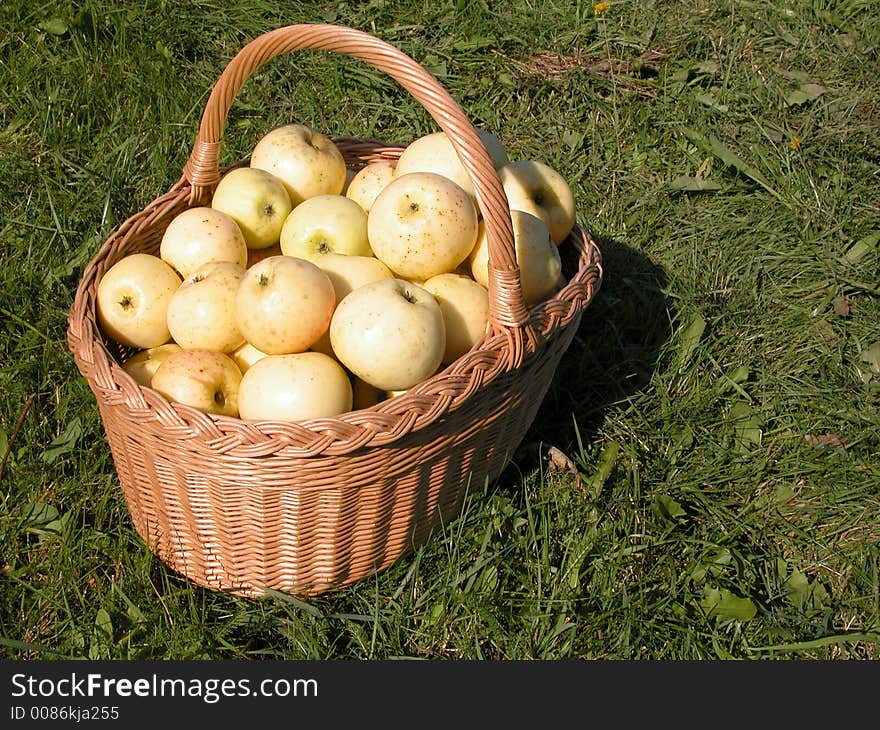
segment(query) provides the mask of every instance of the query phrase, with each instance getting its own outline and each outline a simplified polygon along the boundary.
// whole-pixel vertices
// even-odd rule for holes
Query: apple
[[[353,396],[352,410],[357,410],[369,408],[377,404],[385,399],[385,392],[373,386],[359,378],[354,377],[352,386]]]
[[[250,268],[255,264],[264,259],[273,256],[282,255],[280,242],[269,247],[258,249],[249,248],[248,251],[247,261],[245,266],[246,270]]]
[[[345,194],[349,198],[358,203],[363,210],[368,213],[378,193],[391,182],[395,175],[395,163],[389,160],[377,160],[366,165],[355,173]]]
[[[445,348],[445,328],[439,304],[431,293],[410,282],[399,279],[384,279],[357,288],[340,301],[333,315],[330,326],[330,339],[333,350],[340,362],[355,375],[381,391],[408,388],[434,374],[441,363]]]
[[[283,254],[313,261],[326,254],[333,253],[362,256],[372,255],[367,233],[367,214],[356,202],[344,196],[327,194],[312,197],[298,204],[285,220],[280,235],[280,245]]]
[[[340,194],[346,195],[349,188],[351,182],[356,174],[356,170],[351,169],[353,168],[346,167],[346,178],[342,189]]]
[[[224,261],[233,262],[243,267],[247,264],[248,248],[240,228],[233,218],[219,210],[204,206],[199,206],[185,210],[173,218],[166,229],[160,243],[160,257],[176,269],[179,274],[185,278],[203,264],[215,261]]]
[[[305,351],[327,330],[336,304],[334,288],[328,276],[316,265],[303,259],[283,255],[266,258],[247,270],[239,285],[235,300],[235,315],[238,328],[248,343],[268,354],[285,354]]]
[[[401,279],[424,281],[435,275],[451,271],[467,258],[476,240],[478,228],[478,215],[470,196],[458,185],[444,176],[430,172],[414,172],[398,176],[378,194],[368,215],[368,238],[375,256],[382,261]]]
[[[181,403],[204,412],[234,417],[238,415],[238,396],[242,374],[232,359],[227,354],[205,349],[184,350],[168,355],[153,375],[151,387],[170,401]]]
[[[448,364],[458,359],[485,337],[489,307],[488,289],[469,276],[452,273],[443,273],[425,281],[424,288],[436,297],[442,311],[446,333],[446,344],[442,364]]]
[[[397,397],[406,393],[410,390],[408,389],[389,390],[384,392],[384,400],[386,400]]]
[[[248,342],[244,342],[243,344],[229,354],[243,374],[257,361],[267,356],[268,354],[258,349]]]
[[[167,308],[172,296],[180,285],[181,279],[173,267],[157,256],[144,253],[135,253],[122,258],[105,272],[98,285],[96,295],[96,311],[99,323],[105,334],[122,344],[141,349],[151,348],[167,342],[172,338],[167,325]]]
[[[158,346],[142,350],[126,360],[121,367],[126,372],[139,384],[146,387],[150,387],[153,376],[158,368],[170,354],[183,350],[177,343],[167,343]]]
[[[575,221],[575,204],[572,191],[565,179],[560,173],[542,162],[533,160],[521,160],[506,164],[497,171],[511,209],[530,213],[542,219],[548,226],[552,240],[558,245],[562,243],[571,231]]]
[[[244,343],[244,338],[237,325],[235,314],[235,301],[238,288],[246,270],[235,262],[211,262],[203,265],[188,276],[174,293],[168,305],[167,320],[169,330],[174,341],[184,349],[208,349],[229,353]]]
[[[314,261],[329,277],[333,285],[337,303],[353,290],[368,283],[384,279],[391,279],[395,276],[386,265],[373,256],[361,256],[330,253],[319,256]],[[330,341],[328,329],[309,349],[336,357]]]
[[[325,354],[314,352],[303,352],[293,354],[271,355],[261,359],[252,365],[244,375],[241,382],[238,401],[240,417],[246,420],[282,420],[287,421],[314,418],[331,417],[351,410],[353,400],[352,387],[348,375],[338,362]]]
[[[561,260],[558,248],[551,238],[549,230],[545,222],[532,214],[517,210],[511,210],[511,220],[513,229],[516,259],[519,267],[524,299],[527,306],[531,306],[545,299],[557,289],[561,276]],[[480,234],[469,259],[471,272],[475,281],[488,288],[488,249],[485,227],[481,225]]]
[[[324,194],[341,194],[346,180],[346,165],[343,155],[331,139],[305,125],[299,124],[288,124],[273,129],[259,140],[252,151],[249,167],[267,171],[282,180],[294,207],[308,198]]]
[[[240,167],[229,171],[220,180],[212,197],[211,208],[225,213],[234,219],[244,236],[248,248],[256,249],[269,247],[279,242],[280,232],[284,221],[293,208],[288,192],[281,180],[265,170],[249,167]]]
[[[472,182],[448,136],[442,131],[425,135],[413,141],[403,150],[396,166],[396,176],[414,172],[433,172],[444,176],[452,180],[465,190],[471,197],[475,199],[475,190]],[[491,133],[482,129],[476,129],[477,133],[484,145],[496,169],[507,163],[509,159],[501,141]]]
[[[393,272],[381,261],[373,256],[348,255],[337,253],[327,253],[313,260],[329,277],[334,287],[337,303],[350,292],[359,287],[378,280],[395,278]]]

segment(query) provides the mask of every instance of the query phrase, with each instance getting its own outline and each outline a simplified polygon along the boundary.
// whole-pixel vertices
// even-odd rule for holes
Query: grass
[[[5,3],[0,11],[0,330],[0,455],[7,454],[0,480],[0,655],[9,658],[351,658],[876,659],[880,637],[880,252],[880,114],[880,13],[870,0],[789,0],[779,3],[631,0],[615,2],[597,16],[592,3],[548,2],[385,2],[280,5],[263,0],[117,3],[89,0],[79,3]],[[606,278],[518,455],[500,479],[468,495],[463,515],[405,561],[349,589],[303,602],[280,594],[256,602],[199,589],[167,568],[145,548],[131,526],[92,396],[65,347],[65,320],[82,268],[112,230],[178,180],[212,82],[239,47],[260,33],[288,23],[329,21],[365,29],[398,46],[434,72],[475,122],[497,132],[513,158],[541,158],[571,181],[582,221],[602,241]],[[326,132],[404,141],[436,128],[425,110],[381,74],[351,59],[306,52],[275,60],[248,81],[232,108],[224,142],[224,162],[241,159],[263,131],[286,121],[300,120]],[[550,461],[551,447],[569,457]]]

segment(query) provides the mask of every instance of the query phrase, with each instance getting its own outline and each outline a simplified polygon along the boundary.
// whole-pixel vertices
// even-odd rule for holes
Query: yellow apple
[[[352,410],[358,410],[372,407],[385,399],[385,392],[373,386],[359,378],[354,377],[352,386],[353,398]]]
[[[264,259],[273,256],[282,255],[280,242],[269,247],[258,249],[249,248],[248,251],[247,261],[245,266],[246,270],[250,268],[255,264]]]
[[[382,391],[408,388],[434,374],[441,363],[445,348],[445,328],[439,304],[432,294],[419,286],[400,279],[384,279],[356,288],[337,305],[330,326],[330,339],[333,350],[340,362],[356,376]]]
[[[461,187],[474,199],[475,191],[471,180],[447,135],[442,131],[425,135],[413,141],[403,150],[396,166],[396,176],[414,172],[433,172],[444,176],[452,180]],[[500,140],[490,132],[477,128],[477,133],[484,145],[496,169],[509,162],[508,156]]]
[[[264,170],[251,167],[240,167],[227,172],[220,180],[212,197],[211,207],[225,213],[235,220],[244,236],[247,246],[256,249],[269,247],[279,242],[280,232],[286,218],[293,209],[289,194],[280,179]]]
[[[485,335],[488,316],[489,302],[487,289],[469,276],[452,273],[444,273],[431,278],[424,283],[424,288],[435,296],[442,312],[446,331],[446,346],[442,362],[448,364],[456,360],[482,340]]]
[[[349,198],[358,203],[363,210],[368,213],[378,193],[391,182],[395,175],[395,164],[389,160],[377,160],[366,165],[357,172],[352,179],[345,194]]]
[[[99,323],[105,334],[122,344],[141,349],[151,348],[167,342],[172,338],[167,325],[167,308],[172,296],[182,281],[174,268],[157,256],[143,253],[136,253],[123,257],[106,271],[98,284],[96,298],[96,311]]]
[[[312,197],[298,204],[286,219],[280,233],[280,245],[283,254],[313,261],[322,256],[331,253],[362,256],[372,255],[367,233],[367,214],[356,202],[344,196],[327,194]]]
[[[150,387],[153,376],[158,368],[170,354],[181,351],[181,347],[174,343],[168,343],[142,350],[126,360],[121,367],[126,372],[139,384],[146,387]]]
[[[280,178],[286,188],[293,206],[311,197],[326,194],[341,195],[346,179],[346,165],[342,153],[331,139],[305,125],[299,124],[289,124],[275,128],[262,137],[254,147],[250,160],[251,168],[262,169]]]
[[[348,255],[336,253],[327,253],[313,260],[329,277],[334,287],[337,303],[351,291],[364,285],[378,280],[394,278],[393,272],[382,262],[373,256]]]
[[[246,270],[235,262],[212,262],[199,267],[185,279],[172,297],[167,309],[167,322],[173,340],[184,349],[208,349],[229,353],[243,344],[244,338],[237,325],[235,314],[235,301],[238,288]]]
[[[267,258],[247,270],[239,286],[235,301],[235,315],[239,330],[247,341],[267,354],[285,354],[305,351],[327,330],[336,304],[334,289],[329,277],[316,265],[306,260],[282,255]]]
[[[246,420],[282,420],[286,421],[335,416],[351,410],[353,398],[352,388],[348,375],[338,362],[322,353],[314,352],[304,352],[296,354],[272,355],[260,359],[247,370],[241,381],[238,401],[240,417]]]
[[[243,374],[257,361],[268,355],[247,342],[246,342],[230,353],[230,356]]]
[[[368,230],[369,242],[376,257],[382,261],[401,279],[424,281],[433,276],[453,270],[467,258],[475,242],[478,229],[478,215],[470,196],[458,185],[444,176],[429,172],[415,172],[398,176],[378,194],[368,215]]]
[[[349,188],[351,182],[356,174],[356,170],[346,167],[346,178],[342,189],[340,194],[346,195]]]
[[[152,379],[152,388],[169,400],[193,407],[204,412],[234,417],[238,415],[238,395],[242,375],[234,361],[227,355],[210,349],[181,350],[168,356],[155,372]]]
[[[560,173],[542,162],[533,160],[521,160],[506,164],[497,171],[511,209],[524,211],[540,218],[547,224],[552,240],[558,245],[562,243],[571,231],[575,221],[575,204],[572,191],[565,179]]]
[[[525,303],[531,306],[547,298],[556,290],[561,276],[561,259],[557,245],[551,240],[549,230],[543,220],[531,214],[517,210],[512,210],[511,214],[517,263],[520,269],[520,275]],[[488,288],[488,248],[485,228],[481,225],[479,237],[469,259],[470,266],[474,281]]]
[[[321,268],[329,277],[333,285],[337,304],[351,291],[364,285],[378,280],[394,278],[394,275],[386,265],[372,256],[361,256],[330,253],[316,258],[313,262]],[[309,349],[336,357],[330,341],[328,329]]]
[[[391,390],[385,391],[383,400],[386,400],[394,398],[404,394],[408,392],[409,388],[405,389]]]
[[[209,207],[201,206],[184,210],[172,219],[165,231],[160,243],[160,257],[176,269],[181,276],[185,278],[203,264],[216,261],[234,262],[243,267],[247,264],[248,249],[242,232],[235,220],[221,211]]]

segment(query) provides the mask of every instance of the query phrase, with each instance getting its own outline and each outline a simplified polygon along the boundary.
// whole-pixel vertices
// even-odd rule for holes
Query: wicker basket
[[[348,585],[385,567],[425,542],[432,530],[459,515],[468,485],[480,486],[499,475],[530,426],[580,320],[601,281],[600,253],[588,233],[578,224],[561,247],[569,260],[565,286],[551,299],[529,310],[523,304],[507,201],[488,154],[462,110],[432,76],[408,56],[372,35],[336,25],[307,24],[283,27],[256,38],[235,56],[215,84],[204,111],[199,133],[181,178],[170,190],[119,226],[86,266],[68,316],[68,343],[78,368],[93,391],[134,527],[150,548],[172,568],[203,586],[247,596],[260,596],[270,589],[306,596]],[[269,59],[301,48],[340,52],[362,60],[387,73],[416,98],[451,139],[473,183],[487,230],[490,255],[490,312],[486,338],[470,352],[406,394],[338,417],[294,422],[251,422],[208,414],[167,400],[151,389],[140,386],[119,367],[129,352],[104,336],[96,323],[96,290],[103,273],[124,256],[138,251],[157,254],[162,234],[172,218],[189,207],[208,203],[214,187],[228,168],[219,167],[221,133],[232,101],[248,77]],[[396,159],[403,147],[339,136],[335,139],[352,169],[376,159]]]

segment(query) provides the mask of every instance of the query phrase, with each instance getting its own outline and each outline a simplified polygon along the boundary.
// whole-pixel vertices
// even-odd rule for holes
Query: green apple
[[[352,387],[348,375],[339,363],[332,358],[317,352],[304,352],[296,354],[271,355],[258,360],[245,373],[241,381],[238,401],[240,417],[246,420],[279,420],[288,421],[335,416],[351,410],[353,400]]]
[[[368,215],[368,238],[375,256],[382,261],[401,279],[424,281],[435,275],[452,271],[467,258],[476,240],[479,219],[471,198],[461,187],[448,178],[432,172],[414,172],[398,176],[377,195]]]
[[[367,215],[357,203],[345,196],[328,194],[312,197],[298,204],[286,219],[280,233],[280,245],[283,254],[314,261],[326,254],[335,253],[360,256],[372,256],[367,233]]]
[[[124,257],[109,268],[99,280],[96,295],[96,311],[99,324],[104,333],[121,344],[141,349],[151,348],[168,342],[172,338],[167,323],[167,311],[170,300],[181,283],[181,278],[173,267],[157,256],[144,253],[135,253]]]
[[[228,261],[244,267],[247,263],[248,249],[240,228],[233,218],[219,210],[203,206],[185,210],[173,218],[164,232],[160,245],[160,257],[176,269],[179,274],[185,278],[202,265],[213,261]]]
[[[271,130],[258,141],[252,152],[250,166],[271,173],[282,181],[294,206],[311,197],[326,194],[341,195],[346,179],[346,165],[343,155],[331,139],[303,124],[287,124]]]
[[[278,243],[282,226],[293,207],[288,192],[279,178],[261,169],[250,167],[240,167],[227,172],[220,180],[212,197],[211,207],[228,215],[235,220],[244,236],[247,246],[254,249],[266,248]]]
[[[330,339],[333,350],[339,361],[357,377],[382,391],[409,388],[434,374],[441,363],[445,348],[445,328],[439,304],[431,293],[413,283],[398,279],[383,279],[355,289],[338,304],[330,323]]]

